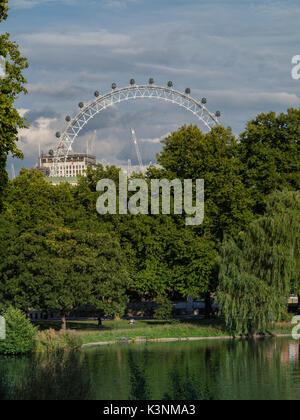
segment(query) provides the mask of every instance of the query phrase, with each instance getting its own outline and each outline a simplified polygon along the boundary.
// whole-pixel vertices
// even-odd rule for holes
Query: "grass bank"
[[[231,334],[226,330],[222,321],[218,320],[193,320],[186,322],[182,322],[173,323],[162,321],[148,320],[136,321],[135,325],[130,326],[128,321],[103,321],[103,329],[98,330],[97,326],[97,322],[90,321],[72,322],[68,322],[67,327],[70,330],[76,335],[82,344],[123,341],[122,340],[133,340],[145,339],[149,340],[179,338],[177,339],[192,338],[208,338],[225,337]],[[276,335],[291,334],[292,326],[289,322],[275,325],[269,332]],[[60,322],[38,322],[40,330],[46,330],[50,328],[56,330],[60,329]]]

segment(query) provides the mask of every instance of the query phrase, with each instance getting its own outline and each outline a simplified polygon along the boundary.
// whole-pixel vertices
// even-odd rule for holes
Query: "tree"
[[[36,343],[37,330],[26,317],[23,312],[14,308],[10,307],[5,311],[4,316],[6,323],[6,336],[5,340],[0,340],[0,354],[9,355],[17,355],[29,353],[33,350]]]
[[[149,172],[150,177],[190,179],[194,180],[205,179],[205,217],[203,225],[193,228],[188,228],[199,241],[207,240],[213,243],[214,251],[211,255],[210,261],[206,259],[207,272],[211,271],[206,296],[206,314],[209,318],[211,311],[211,292],[214,292],[217,286],[217,278],[214,266],[219,246],[226,234],[237,238],[249,223],[252,218],[251,208],[252,204],[249,194],[243,183],[242,176],[244,167],[238,156],[238,142],[231,132],[220,126],[205,134],[201,132],[197,126],[184,126],[163,141],[164,147],[158,158],[158,163],[164,168],[160,170],[151,168]]]
[[[262,214],[265,209],[265,197],[275,191],[287,189],[291,191],[300,189],[300,110],[290,109],[286,113],[282,113],[278,115],[274,112],[258,115],[257,118],[248,123],[245,132],[241,134],[240,138],[239,153],[241,160],[245,164],[244,181],[254,201],[254,212]]]
[[[99,309],[103,309],[107,314],[118,316],[123,315],[127,303],[126,290],[128,279],[122,252],[117,241],[112,239],[110,235],[93,233],[73,230],[60,226],[39,225],[30,231],[22,233],[19,237],[12,236],[10,240],[6,242],[6,249],[1,249],[0,275],[2,279],[0,286],[0,299],[4,305],[12,304],[16,307],[26,310],[33,308],[43,310],[60,310],[62,319],[62,328],[66,329],[66,316],[74,309],[87,304],[94,305]]]
[[[28,66],[27,60],[20,55],[18,45],[10,40],[10,35],[7,33],[0,36],[0,55],[6,59],[6,78],[0,78],[0,212],[3,206],[3,194],[8,182],[8,176],[6,170],[7,155],[11,154],[14,157],[22,158],[22,152],[17,148],[18,134],[18,130],[27,126],[24,120],[19,114],[17,110],[13,105],[19,94],[27,92],[24,86],[26,81],[22,73]],[[0,23],[7,18],[7,0],[0,2]]]
[[[64,219],[58,215],[59,209],[62,205],[59,199],[56,195],[56,188],[46,181],[45,177],[40,171],[33,169],[26,169],[22,168],[19,174],[10,185],[7,191],[5,203],[6,211],[2,216],[3,220],[6,220],[6,224],[10,221],[17,226],[20,231],[25,231],[39,224],[46,223],[57,223]],[[68,199],[66,194],[63,201],[67,204]],[[64,207],[68,212],[69,205]]]
[[[158,163],[165,169],[161,172],[160,177],[187,179],[205,179],[205,220],[201,230],[209,233],[215,242],[221,242],[226,233],[236,238],[240,231],[244,229],[251,219],[251,201],[242,181],[243,166],[238,156],[238,142],[231,132],[219,126],[206,134],[202,133],[197,126],[185,126],[163,141],[164,147],[158,158]]]
[[[287,300],[292,290],[299,291],[300,281],[299,261],[300,229],[300,192],[277,192],[266,199],[266,214],[250,224],[246,232],[242,234],[239,240],[235,242],[230,238],[225,240],[222,246],[219,261],[220,268],[219,275],[219,283],[217,298],[222,311],[225,315],[227,327],[235,332],[253,335],[257,332],[265,332],[270,321],[280,321],[286,312]]]
[[[186,298],[191,295],[198,296],[209,291],[209,283],[216,255],[213,243],[204,237],[200,238],[194,235],[193,231],[188,229],[170,216],[159,215],[157,216],[132,216],[121,221],[117,228],[120,233],[121,243],[131,244],[131,248],[126,247],[131,254],[131,274],[134,290],[144,297],[153,298],[157,296],[166,295],[172,298],[177,297]]]
[[[162,295],[185,298],[191,294],[195,296],[207,292],[212,269],[216,255],[213,242],[207,237],[200,238],[194,235],[194,231],[186,228],[183,218],[163,215],[148,216],[144,215],[135,216],[129,215],[111,215],[101,216],[97,214],[97,221],[95,225],[102,228],[107,227],[118,235],[121,246],[127,257],[127,265],[132,281],[132,295],[138,295],[143,298],[152,299]],[[118,190],[119,174],[120,170],[114,167],[107,167],[105,170],[101,164],[96,170],[89,169],[86,177],[81,178],[75,193],[76,199],[83,204],[91,220],[95,217],[96,202],[99,195],[96,191],[97,182],[101,179],[108,178],[114,180]],[[150,177],[146,177],[146,181],[150,182]],[[157,173],[152,177],[157,179]],[[151,194],[149,184],[149,195]]]
[[[8,4],[8,0],[2,0],[0,3],[0,22],[6,19],[7,17],[8,7],[7,2]]]
[[[28,231],[38,225],[48,224],[69,226],[78,230],[95,231],[99,232],[100,227],[96,226],[97,218],[97,214],[95,208],[93,212],[87,213],[85,206],[84,199],[78,199],[75,188],[67,183],[62,183],[54,187],[39,170],[22,168],[19,175],[12,181],[7,189],[5,204],[6,210],[0,217],[0,222],[3,221],[3,230],[10,224],[14,225],[20,232]],[[102,223],[101,227],[105,227]]]

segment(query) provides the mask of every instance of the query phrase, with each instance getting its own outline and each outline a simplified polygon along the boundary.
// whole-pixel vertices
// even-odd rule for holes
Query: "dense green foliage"
[[[106,228],[112,230],[117,233],[122,248],[126,253],[129,273],[132,280],[132,291],[140,296],[151,298],[167,293],[172,297],[177,296],[186,297],[190,295],[198,296],[208,290],[216,256],[216,252],[213,240],[205,235],[203,237],[196,235],[193,229],[187,229],[183,217],[161,215],[153,216],[140,215],[112,216],[108,215],[103,217],[98,217],[95,223],[99,225],[105,224]],[[119,170],[113,167],[104,169],[101,165],[96,171],[89,170],[86,177],[82,177],[75,193],[76,197],[84,206],[89,218],[94,219],[96,202],[99,195],[96,191],[97,181],[107,178],[114,180],[118,187]]]
[[[130,284],[126,268],[125,257],[114,232],[108,233],[105,225],[95,224],[75,198],[75,191],[70,185],[66,184],[55,187],[46,182],[42,174],[34,170],[23,170],[10,187],[6,203],[7,211],[0,216],[0,271],[1,275],[0,292],[1,304],[6,306],[11,304],[26,311],[33,307],[40,310],[53,309],[60,310],[63,318],[80,305],[93,304],[97,308],[103,310],[109,315],[122,316],[127,302],[126,291]]]
[[[202,293],[214,292],[217,285],[217,279],[215,261],[221,243],[225,235],[231,235],[234,239],[238,237],[252,219],[253,215],[251,209],[253,205],[249,192],[243,183],[243,175],[244,167],[239,157],[239,143],[229,130],[219,127],[206,134],[202,133],[197,126],[185,126],[164,140],[164,147],[158,158],[158,162],[164,169],[160,171],[154,170],[151,176],[186,179],[205,179],[205,217],[203,225],[188,230],[197,242],[207,246],[213,246],[214,254],[210,253],[210,265],[206,264],[208,281],[202,289]],[[208,317],[212,309],[207,308]],[[208,294],[206,302],[211,302]]]
[[[280,321],[286,311],[286,304],[291,290],[299,292],[300,280],[299,264],[300,260],[299,252],[300,236],[300,192],[278,192],[273,194],[266,200],[266,213],[251,224],[236,243],[231,239],[226,240],[221,248],[218,296],[218,301],[225,316],[228,328],[236,332],[250,334],[266,331],[270,321]]]
[[[254,210],[262,214],[265,209],[264,200],[266,196],[276,190],[300,190],[300,110],[293,109],[289,109],[287,113],[276,115],[275,111],[267,114],[261,114],[255,119],[247,124],[245,132],[241,134],[239,150],[241,160],[244,164],[246,169],[243,176],[245,184],[249,190],[254,201]]]
[[[299,292],[299,249],[298,196],[290,192],[272,195],[266,202],[267,195],[283,189],[296,192],[299,188],[299,110],[289,110],[287,114],[262,114],[249,123],[238,140],[230,131],[220,126],[205,134],[196,126],[184,126],[163,140],[163,148],[157,159],[161,168],[150,167],[144,179],[149,183],[154,179],[205,179],[205,222],[198,226],[185,226],[185,215],[110,215],[100,216],[96,211],[96,203],[99,195],[96,191],[97,181],[108,178],[114,180],[118,188],[120,168],[99,166],[96,170],[89,168],[85,177],[80,177],[77,187],[66,184],[52,186],[39,171],[23,169],[13,182],[8,182],[5,166],[8,153],[20,157],[21,153],[16,146],[18,129],[24,127],[25,123],[12,106],[17,95],[25,91],[22,70],[28,66],[7,34],[1,37],[0,53],[8,58],[7,70],[8,77],[0,81],[0,199],[5,200],[5,206],[0,213],[0,307],[4,309],[12,305],[27,312],[33,308],[41,310],[60,310],[64,328],[68,313],[83,305],[93,305],[99,312],[118,317],[123,315],[128,301],[165,299],[156,311],[165,313],[171,309],[169,300],[206,296],[206,302],[210,302],[210,294],[218,291],[218,297],[226,316],[227,324],[231,329],[247,332],[266,330],[269,319],[277,320],[282,316],[286,299],[291,290]],[[7,2],[1,2],[0,7],[1,18],[6,18]]]
[[[44,331],[39,331],[37,335],[36,343],[35,347],[35,351],[39,353],[50,353],[62,351],[71,351],[78,350],[82,346],[83,342],[82,337],[78,334],[74,332],[70,331],[62,331],[57,332],[51,328]]]
[[[14,106],[15,101],[20,93],[26,93],[24,86],[26,82],[22,72],[28,67],[27,60],[20,55],[18,46],[10,40],[10,36],[7,32],[6,34],[0,34],[0,55],[6,59],[6,78],[0,78],[0,211],[3,204],[3,196],[8,180],[6,169],[7,156],[10,154],[15,157],[22,158],[22,152],[17,148],[18,134],[18,130],[27,126],[24,120],[19,114],[17,110]],[[0,23],[7,18],[7,0],[0,2]]]
[[[157,307],[154,313],[155,318],[161,320],[168,320],[172,319],[174,314],[173,311],[173,305],[172,303],[167,297],[163,296],[159,296],[157,300],[156,301]]]
[[[0,354],[9,355],[16,355],[25,354],[33,350],[35,343],[37,335],[37,330],[20,310],[9,307],[4,313],[3,315],[6,321],[6,340],[0,340]]]
[[[6,250],[8,255],[1,263],[1,269],[5,274],[1,286],[1,290],[6,299],[17,307],[24,309],[32,307],[43,309],[59,309],[63,315],[68,315],[73,309],[85,304],[93,304],[111,315],[123,315],[127,301],[125,291],[128,284],[128,278],[124,264],[124,259],[117,243],[107,234],[99,234],[48,226],[38,226],[34,229],[23,233],[18,238],[13,237]]]
[[[6,19],[7,18],[8,4],[7,5],[8,1],[9,0],[4,0],[0,2],[0,22]]]
[[[243,166],[238,156],[238,142],[229,130],[219,127],[206,134],[202,133],[197,126],[185,126],[164,140],[164,147],[158,158],[158,162],[164,169],[159,177],[187,179],[205,179],[205,223],[200,227],[200,231],[205,233],[216,243],[220,242],[227,233],[235,238],[251,219],[252,215],[250,208],[251,204],[249,194],[242,181]]]

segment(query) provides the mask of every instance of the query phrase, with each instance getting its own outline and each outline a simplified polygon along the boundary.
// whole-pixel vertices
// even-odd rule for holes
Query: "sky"
[[[270,111],[285,112],[289,107],[300,107],[300,82],[291,78],[292,57],[300,53],[300,9],[299,0],[83,0],[9,0],[10,11],[8,20],[1,24],[1,33],[10,32],[11,38],[19,44],[22,54],[28,58],[30,66],[26,73],[28,84],[28,95],[19,98],[16,105],[20,112],[31,124],[29,129],[21,131],[19,145],[24,153],[24,161],[13,160],[17,172],[21,166],[30,167],[36,165],[39,147],[45,152],[54,148],[57,142],[54,134],[58,131],[64,132],[66,115],[75,116],[78,111],[78,102],[91,102],[95,89],[105,94],[111,90],[111,84],[115,82],[121,87],[127,86],[132,77],[141,85],[153,77],[158,85],[166,86],[168,81],[173,80],[176,90],[183,91],[189,86],[195,99],[207,98],[209,111],[222,111],[221,123],[225,126],[231,126],[236,135],[244,130],[246,123],[260,113]],[[162,147],[157,139],[185,124],[200,124],[191,113],[175,105],[145,100],[125,103],[110,108],[93,119],[74,144],[74,151],[83,152],[88,148],[96,154],[99,161],[115,164],[126,164],[129,158],[136,165],[136,153],[130,137],[130,127],[134,127],[140,144],[144,163],[155,162],[155,157]]]

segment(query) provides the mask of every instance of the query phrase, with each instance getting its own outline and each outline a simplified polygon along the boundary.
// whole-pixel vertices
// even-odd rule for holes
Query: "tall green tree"
[[[15,157],[22,158],[22,153],[17,146],[18,136],[18,129],[27,127],[27,125],[14,106],[14,103],[21,93],[26,93],[25,85],[26,81],[23,75],[23,71],[28,67],[28,63],[26,59],[21,56],[18,45],[11,41],[8,33],[0,35],[0,55],[6,59],[6,77],[0,79],[0,212],[3,206],[3,194],[8,182],[8,176],[6,170],[7,157],[9,154]],[[7,0],[0,2],[0,23],[7,18],[7,10],[8,12]]]
[[[197,126],[184,126],[163,141],[163,149],[158,158],[158,163],[165,169],[161,172],[160,177],[187,179],[205,179],[205,221],[200,230],[208,232],[215,242],[222,242],[225,233],[235,237],[245,228],[251,219],[251,201],[242,179],[243,165],[238,156],[238,142],[231,132],[222,127],[218,127],[206,134],[201,132]]]
[[[300,242],[300,192],[278,192],[272,194],[266,201],[266,214],[252,223],[236,242],[229,238],[222,245],[219,261],[220,268],[219,275],[219,284],[217,298],[222,311],[225,315],[227,327],[235,332],[253,335],[257,332],[265,332],[271,319],[277,321],[281,320],[286,311],[288,296],[293,291],[299,292],[300,274],[299,268],[300,260],[299,248]]]
[[[205,134],[196,126],[184,126],[163,141],[163,149],[158,158],[158,163],[164,168],[160,170],[150,168],[149,177],[190,179],[194,180],[205,179],[205,216],[203,225],[194,228],[184,227],[189,230],[195,238],[202,242],[206,240],[213,243],[215,253],[211,255],[211,261],[206,260],[207,270],[210,266],[210,278],[206,296],[206,315],[209,316],[211,312],[211,303],[210,294],[215,291],[217,284],[216,266],[213,267],[219,247],[226,235],[230,235],[236,239],[252,219],[252,202],[249,194],[243,183],[242,175],[244,168],[242,163],[238,156],[238,142],[231,132],[220,126]]]
[[[131,295],[154,300],[157,296],[166,295],[172,298],[185,298],[190,295],[198,296],[208,291],[210,278],[216,255],[213,242],[205,237],[197,237],[192,229],[188,229],[185,225],[184,218],[162,215],[141,215],[135,216],[129,215],[112,215],[100,216],[95,212],[96,202],[99,195],[96,191],[97,182],[101,179],[108,178],[114,180],[118,191],[119,170],[113,167],[103,168],[100,164],[97,170],[88,170],[87,177],[82,177],[76,191],[75,195],[80,202],[84,202],[85,207],[91,219],[97,214],[98,226],[105,224],[118,235],[122,249],[126,252],[128,269],[132,280]],[[150,175],[146,179],[149,184],[149,203],[150,201]],[[160,177],[155,174],[154,178]]]
[[[208,291],[211,274],[216,256],[213,242],[204,238],[199,238],[190,230],[178,223],[170,216],[152,216],[132,216],[119,223],[117,227],[121,242],[129,252],[129,267],[133,281],[134,290],[144,297],[153,298],[157,296],[166,295],[172,298],[186,298],[191,295],[198,296]]]
[[[245,166],[244,177],[244,181],[254,201],[254,212],[263,214],[265,207],[265,197],[273,192],[277,190],[300,190],[300,110],[296,109],[289,109],[286,113],[282,113],[278,115],[274,112],[260,114],[253,120],[248,123],[245,131],[240,136],[239,152],[240,158]]]
[[[100,234],[91,232],[72,230],[62,226],[39,225],[33,229],[17,236],[12,234],[5,241],[5,247],[1,247],[0,275],[2,280],[0,284],[0,300],[3,306],[12,305],[26,311],[33,308],[43,310],[60,310],[62,319],[62,327],[66,328],[66,316],[73,310],[82,305],[90,304],[112,316],[120,316],[124,313],[127,301],[126,292],[128,285],[128,275],[126,271],[123,254],[117,241],[107,234]]]

